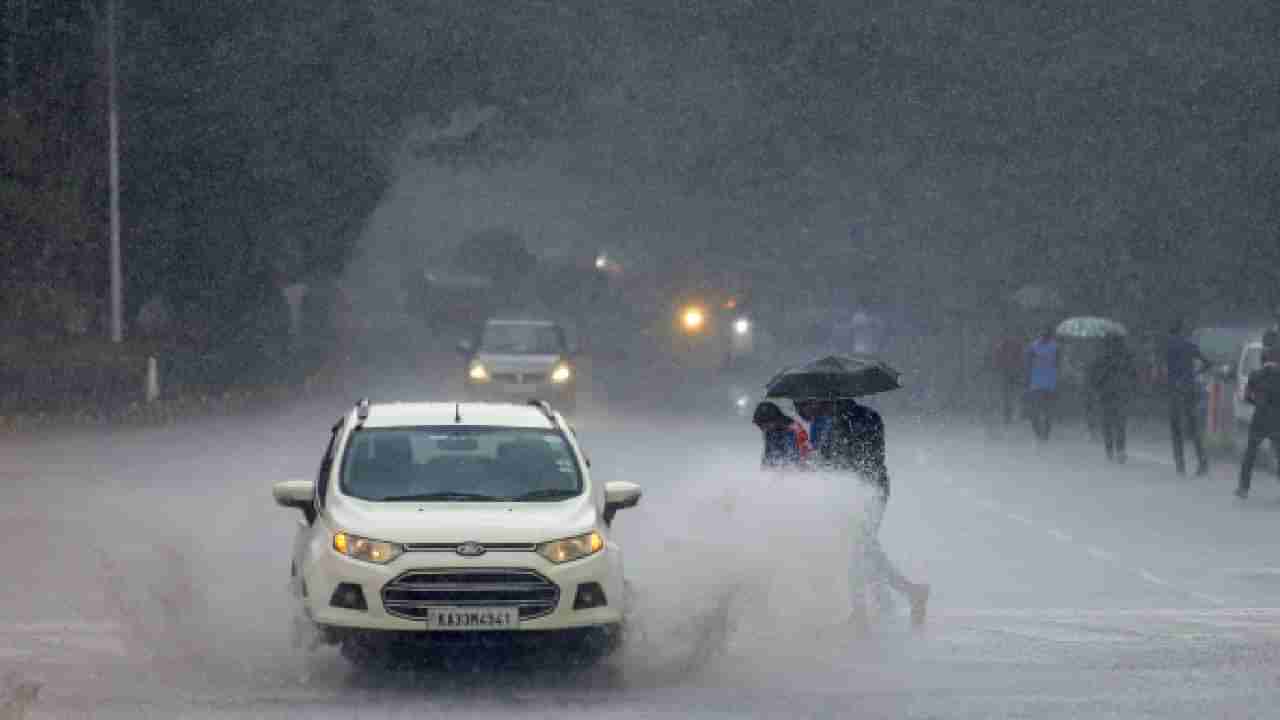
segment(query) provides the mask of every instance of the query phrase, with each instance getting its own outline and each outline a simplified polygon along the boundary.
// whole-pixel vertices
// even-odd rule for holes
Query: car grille
[[[493,373],[493,380],[496,382],[514,384],[541,384],[546,382],[548,376],[545,372],[535,373],[500,373]]]
[[[463,542],[452,542],[450,543],[409,543],[404,545],[406,550],[412,552],[456,552]],[[484,543],[483,546],[486,552],[532,552],[537,549],[537,545],[532,543]]]
[[[389,614],[406,619],[425,619],[428,607],[518,607],[520,620],[533,619],[550,613],[557,607],[560,591],[557,585],[535,571],[519,569],[497,569],[453,570],[444,569],[409,571],[387,584],[382,591],[383,606]]]

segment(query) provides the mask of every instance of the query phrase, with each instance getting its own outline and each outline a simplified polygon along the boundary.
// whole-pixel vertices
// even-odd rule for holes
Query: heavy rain
[[[410,0],[150,3],[133,0],[3,0],[0,30],[0,528],[0,720],[84,718],[735,717],[894,718],[1273,717],[1280,694],[1280,561],[1274,536],[1280,504],[1280,14],[1274,2],[843,0]]]

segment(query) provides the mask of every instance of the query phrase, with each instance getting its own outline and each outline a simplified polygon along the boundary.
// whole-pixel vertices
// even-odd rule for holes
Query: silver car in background
[[[460,343],[459,349],[467,358],[465,379],[468,398],[475,401],[522,401],[534,399],[544,401],[563,411],[573,411],[576,407],[578,373],[573,361],[573,351],[562,326],[553,321],[522,319],[491,319],[485,323],[476,341]]]

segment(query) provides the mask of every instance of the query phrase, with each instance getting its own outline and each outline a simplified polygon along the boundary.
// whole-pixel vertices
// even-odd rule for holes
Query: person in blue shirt
[[[797,412],[809,425],[809,435],[816,468],[848,472],[873,489],[872,497],[861,507],[862,515],[855,524],[859,532],[854,538],[848,578],[851,604],[850,622],[860,631],[869,629],[870,617],[865,594],[868,589],[874,590],[886,604],[890,602],[886,590],[891,589],[905,595],[910,604],[912,625],[918,628],[925,623],[930,589],[929,584],[913,582],[904,576],[889,559],[880,543],[878,534],[889,497],[889,478],[886,461],[884,421],[878,412],[851,399],[836,400],[810,399],[796,401]]]
[[[1049,327],[1026,348],[1025,355],[1027,366],[1028,390],[1026,400],[1028,415],[1036,438],[1042,442],[1049,440],[1053,418],[1053,406],[1056,399],[1060,353],[1054,328]]]
[[[800,467],[807,454],[808,446],[807,433],[802,425],[788,416],[773,402],[765,401],[758,404],[753,414],[752,421],[762,432],[764,446],[761,465],[765,468],[777,468]]]
[[[802,399],[794,402],[797,414],[807,424],[809,443],[813,449],[826,448],[833,426],[834,420],[833,416],[834,406],[831,401],[818,399]]]
[[[1200,412],[1198,375],[1210,365],[1197,345],[1186,337],[1182,323],[1178,322],[1171,327],[1166,346],[1167,385],[1169,396],[1169,414],[1173,453],[1176,471],[1180,475],[1185,475],[1184,437],[1188,437],[1192,442],[1198,460],[1197,475],[1203,476],[1208,474],[1209,466],[1199,426],[1198,416]]]

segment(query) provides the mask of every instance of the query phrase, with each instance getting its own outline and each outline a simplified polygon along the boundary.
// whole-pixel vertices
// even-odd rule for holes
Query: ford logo
[[[471,541],[460,544],[456,549],[456,553],[461,556],[468,557],[477,557],[485,554],[487,550],[484,546],[477,542]]]

